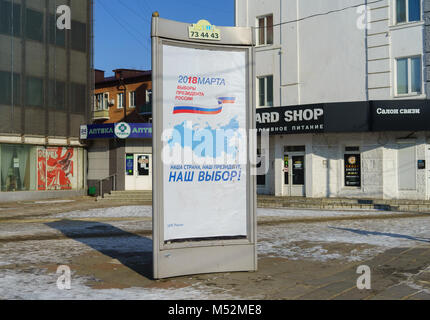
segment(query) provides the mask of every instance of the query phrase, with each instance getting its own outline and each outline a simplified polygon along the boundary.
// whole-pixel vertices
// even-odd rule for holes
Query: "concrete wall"
[[[70,191],[46,191],[40,192],[36,191],[20,192],[4,192],[0,193],[0,202],[6,202],[25,201],[40,200],[66,198],[78,197],[86,195],[87,191],[85,190],[74,190]]]
[[[257,17],[272,14],[274,19],[274,29],[274,45],[256,46],[256,76],[274,75],[274,106],[282,106],[323,102],[333,102],[394,99],[395,95],[396,58],[411,56],[423,55],[425,42],[427,52],[430,52],[430,1],[422,1],[424,21],[396,25],[394,20],[395,14],[395,0],[386,0],[369,4],[369,21],[367,30],[364,23],[365,13],[352,6],[361,5],[366,1],[357,0],[236,0],[236,26],[257,26]],[[424,99],[426,94],[407,96],[413,98]],[[430,81],[430,75],[424,75],[423,86],[425,81]],[[423,59],[425,65],[430,65],[428,56]],[[425,23],[426,27],[425,37],[423,33]]]
[[[305,163],[306,171],[305,186],[306,196],[318,198],[323,197],[340,197],[386,199],[428,199],[427,189],[429,170],[418,170],[415,162],[411,164],[412,170],[416,176],[416,189],[404,191],[399,190],[398,163],[398,151],[405,146],[402,138],[409,134],[404,132],[387,132],[385,133],[332,134],[325,134],[278,136],[271,138],[271,164],[267,175],[266,188],[259,187],[259,193],[274,194],[280,196],[287,195],[286,187],[283,182],[283,158],[285,146],[306,146]],[[355,146],[360,147],[361,161],[361,188],[344,186],[344,158],[346,146]],[[414,135],[413,139],[407,141],[415,146],[416,154],[416,160],[425,160],[428,164],[430,160],[426,152],[426,135],[423,131]]]
[[[288,0],[284,1],[274,0],[236,0],[236,25],[241,26],[257,26],[257,17],[273,13],[274,23],[283,25],[274,27],[274,45],[258,46],[256,50],[256,76],[274,75],[274,106],[280,106],[313,103],[324,101],[329,102],[365,100],[365,42],[364,30],[357,29],[356,24],[358,16],[355,10],[345,10],[338,14],[324,15],[292,23],[282,24],[288,21],[293,21],[324,12],[362,3],[362,0]]]
[[[100,187],[99,180],[108,178],[111,175],[110,170],[110,151],[109,140],[104,140],[94,140],[89,143],[91,143],[88,149],[88,174],[87,179],[88,187],[96,187],[96,194],[99,195],[100,193]],[[108,180],[104,181],[102,186],[103,190],[107,190],[108,193],[112,187],[113,179]]]
[[[88,180],[97,180],[105,178],[110,175],[109,166],[109,140],[93,140],[89,148],[88,157]]]
[[[133,139],[123,140],[115,139],[105,140],[101,139],[92,141],[88,151],[88,164],[89,168],[88,181],[88,186],[95,186],[98,194],[99,194],[99,181],[103,178],[103,189],[104,193],[109,192],[113,189],[113,180],[112,176],[115,175],[116,190],[125,190],[125,157],[127,153],[143,153],[152,154],[152,143],[150,139]]]

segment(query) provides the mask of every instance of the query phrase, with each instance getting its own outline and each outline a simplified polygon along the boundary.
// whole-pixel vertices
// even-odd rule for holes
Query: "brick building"
[[[115,69],[113,77],[105,77],[103,70],[95,70],[95,83],[94,100],[93,123],[118,123],[123,121],[132,123],[143,122],[151,122],[151,96],[152,92],[151,71],[147,71],[124,69]],[[124,101],[126,105],[127,116],[124,120]],[[124,100],[124,93],[126,98]]]
[[[92,125],[81,126],[81,139],[86,141],[88,148],[88,187],[95,187],[99,195],[115,190],[152,190],[152,170],[151,166],[152,160],[152,92],[151,71],[123,69],[115,69],[112,77],[105,77],[103,70],[95,70],[94,108],[92,115]]]

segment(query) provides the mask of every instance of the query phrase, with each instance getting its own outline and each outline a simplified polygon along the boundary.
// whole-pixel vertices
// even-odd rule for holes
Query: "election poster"
[[[183,47],[164,44],[162,48],[163,70],[163,145],[162,158],[163,162],[164,214],[164,240],[168,241],[199,238],[228,237],[247,236],[247,125],[246,121],[247,117],[247,56],[245,50],[215,49]]]

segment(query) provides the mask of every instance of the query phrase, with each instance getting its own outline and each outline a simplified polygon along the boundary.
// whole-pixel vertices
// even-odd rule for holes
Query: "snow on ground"
[[[257,216],[266,217],[268,216],[273,217],[298,217],[305,218],[342,216],[342,217],[346,216],[357,215],[365,216],[374,215],[381,215],[394,214],[390,211],[378,210],[358,210],[354,209],[341,211],[335,210],[327,210],[325,211],[317,209],[311,210],[301,209],[297,209],[287,208],[279,209],[257,208]]]
[[[114,252],[118,254],[131,252],[137,254],[147,252],[152,252],[152,241],[150,238],[134,235],[129,236],[119,237],[78,238],[78,239],[23,241],[19,242],[10,242],[0,245],[0,261],[3,265],[14,264],[29,264],[34,265],[46,263],[59,264],[67,264],[72,257],[84,254],[92,250],[92,249],[107,254]]]
[[[52,216],[58,218],[80,218],[103,217],[152,217],[152,206],[123,206],[119,207],[105,208],[92,209],[84,211],[74,211],[59,214]],[[294,209],[273,209],[259,208],[257,211],[257,215],[267,217],[267,216],[278,217],[320,217],[337,216],[360,215],[366,216],[367,215],[373,215],[376,213],[381,215],[388,214],[392,214],[393,212],[377,210],[361,210],[339,211],[302,210]]]
[[[38,204],[53,204],[68,203],[75,202],[75,200],[49,200],[45,201],[36,201],[33,203]]]
[[[132,224],[136,228],[149,227],[145,221],[125,221],[108,223],[75,221],[62,221],[45,224],[22,224],[17,232],[28,228],[27,232],[38,232],[44,228],[56,230],[68,235],[71,239],[55,240],[11,242],[0,243],[0,298],[17,299],[195,299],[220,299],[226,296],[214,295],[212,289],[202,285],[170,290],[137,288],[100,290],[94,290],[84,285],[88,279],[73,277],[72,290],[64,291],[56,289],[57,274],[47,274],[44,270],[34,269],[28,272],[14,269],[6,269],[8,265],[19,265],[68,264],[72,258],[94,250],[108,255],[126,253],[148,253],[152,251],[152,242],[150,238],[131,234],[121,230],[130,231]],[[304,259],[316,261],[363,261],[369,259],[386,250],[397,247],[411,247],[419,245],[430,245],[430,217],[401,219],[336,221],[312,223],[292,223],[258,227],[258,253],[260,258],[269,256],[300,260]],[[149,206],[126,206],[124,207],[76,211],[55,215],[61,219],[73,218],[124,217],[150,217],[153,209]],[[258,209],[258,216],[305,217],[362,214],[368,216],[369,212],[297,210]],[[111,232],[113,229],[124,234],[120,237],[74,238],[73,233],[87,231]],[[11,228],[14,224],[3,224],[1,228]]]
[[[200,284],[196,284],[190,287],[175,289],[130,288],[122,289],[110,289],[94,290],[84,284],[90,279],[82,277],[77,277],[72,272],[71,279],[71,286],[70,290],[60,290],[57,286],[58,274],[47,274],[42,270],[30,270],[30,272],[17,272],[13,270],[2,270],[0,273],[0,299],[17,300],[15,299],[36,300],[93,300],[97,299],[104,300],[164,300],[213,299],[217,300],[224,299],[235,299],[226,293],[220,294],[213,293],[213,289]]]
[[[66,299],[119,299],[136,300],[143,299],[147,300],[168,299],[233,299],[227,294],[215,294],[213,290],[226,291],[215,287],[208,287],[201,284],[196,284],[191,287],[176,289],[156,289],[138,288],[95,290],[85,285],[88,280],[97,280],[72,274],[72,290],[59,290],[56,285],[58,275],[54,273],[48,274],[44,269],[38,269],[38,265],[54,264],[61,265],[68,265],[73,257],[90,253],[91,249],[111,256],[119,256],[123,253],[132,253],[138,256],[152,251],[152,240],[146,237],[134,236],[129,237],[99,238],[81,238],[74,240],[56,240],[11,242],[0,246],[0,266],[14,265],[29,266],[28,270],[23,270],[0,269],[0,299],[36,299],[40,300],[51,299],[59,300]]]
[[[152,217],[152,206],[121,206],[123,207],[102,208],[94,209],[83,211],[75,211],[58,214],[53,216],[55,218],[81,218],[104,217],[113,217],[117,218],[124,217]]]
[[[339,221],[312,223],[298,223],[275,226],[264,226],[258,228],[258,252],[263,255],[287,257],[291,259],[300,259],[304,258],[322,261],[334,259],[345,259],[349,261],[359,261],[370,258],[379,253],[394,247],[409,247],[424,244],[430,245],[430,218],[417,218],[413,219],[362,220]],[[354,250],[343,252],[330,252],[324,247],[335,243],[356,245]],[[299,246],[300,241],[314,244],[310,246]],[[365,245],[367,248],[360,249],[358,245]]]

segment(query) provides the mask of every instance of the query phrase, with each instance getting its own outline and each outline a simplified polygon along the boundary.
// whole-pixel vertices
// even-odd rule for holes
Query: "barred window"
[[[12,26],[13,28],[13,36],[21,36],[21,4],[13,4],[13,13],[12,11],[11,2],[9,1],[0,0],[0,33],[11,35],[12,33]]]
[[[72,102],[71,111],[74,113],[85,113],[86,107],[86,85],[84,84],[71,83],[71,98]]]
[[[20,99],[21,95],[20,86],[20,75],[15,73],[13,75],[13,90],[11,85],[12,79],[11,73],[9,72],[0,71],[0,88],[3,88],[0,91],[0,104],[7,105],[12,105],[12,91],[13,93],[13,105],[20,105]]]
[[[49,19],[49,40],[50,44],[54,44],[61,47],[65,47],[65,30],[58,29],[56,25],[57,21],[55,16],[50,14]]]
[[[72,49],[79,51],[86,52],[87,50],[87,39],[86,24],[80,22],[74,21],[72,21],[71,30],[71,45]]]
[[[43,105],[43,82],[42,78],[28,77],[26,81],[26,104],[30,106],[42,107]]]
[[[43,13],[34,10],[28,9],[26,11],[26,37],[29,39],[39,41],[43,41]]]
[[[65,108],[65,83],[61,81],[55,80],[49,80],[48,95],[48,103],[50,108],[56,108],[54,109],[64,110]]]

